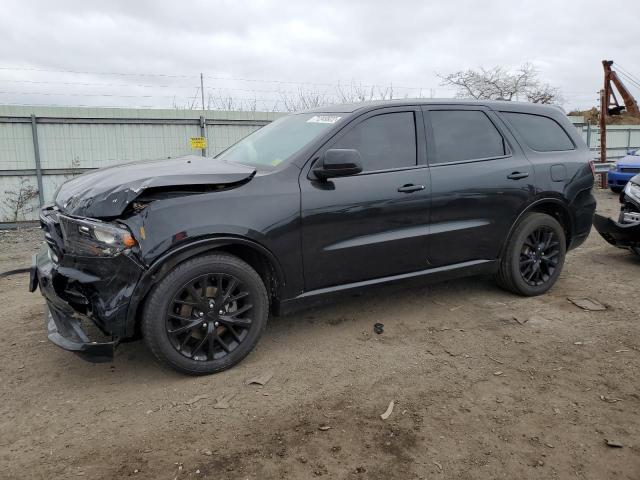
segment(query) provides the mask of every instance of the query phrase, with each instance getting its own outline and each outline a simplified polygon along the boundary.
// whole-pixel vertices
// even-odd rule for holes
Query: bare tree
[[[528,62],[515,71],[510,71],[498,66],[489,69],[481,68],[477,70],[469,69],[465,71],[459,71],[444,76],[440,75],[442,85],[455,87],[457,91],[455,95],[459,98],[469,98],[489,100],[501,99],[510,101],[524,99],[536,103],[558,103],[561,99],[558,89],[540,81],[536,69]]]
[[[310,109],[319,107],[334,103],[326,93],[315,90],[305,90],[301,87],[296,93],[280,93],[282,102],[286,111],[292,112]]]
[[[23,215],[30,212],[34,209],[32,202],[35,198],[38,198],[39,192],[38,188],[32,185],[26,177],[20,177],[17,189],[15,190],[5,190],[6,197],[3,201],[4,205],[8,208],[10,214],[13,222],[17,222],[18,216],[22,213]]]
[[[532,103],[551,104],[561,104],[564,100],[558,88],[552,86],[546,83],[544,83],[531,88],[526,92],[527,100]]]

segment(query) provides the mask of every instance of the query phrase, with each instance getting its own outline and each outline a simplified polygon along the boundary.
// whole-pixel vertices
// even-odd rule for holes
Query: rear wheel
[[[624,187],[610,187],[611,191],[614,193],[618,194],[622,192],[623,188]]]
[[[154,289],[146,305],[143,317],[143,334],[148,347],[160,361],[181,372],[196,375],[214,373],[228,368],[238,363],[254,348],[266,326],[268,314],[268,298],[266,289],[259,275],[247,263],[233,256],[222,253],[194,258],[179,265],[164,278]]]
[[[529,213],[520,222],[513,233],[502,256],[497,277],[498,283],[505,289],[524,296],[535,296],[546,292],[555,284],[561,272],[564,262],[566,251],[566,238],[563,228],[557,220],[549,215],[541,213]]]

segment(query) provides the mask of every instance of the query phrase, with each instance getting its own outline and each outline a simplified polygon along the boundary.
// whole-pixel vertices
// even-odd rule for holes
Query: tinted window
[[[506,148],[505,143],[500,133],[489,119],[483,112],[470,110],[460,111],[446,110],[448,111],[431,111],[430,116],[434,137],[436,156],[435,163],[440,163],[498,157],[506,154]]]
[[[363,169],[367,171],[416,166],[416,133],[414,116],[413,112],[401,112],[378,115],[367,119],[353,128],[334,144],[332,148],[356,149],[360,152],[363,162]]]
[[[525,142],[531,149],[544,152],[548,151],[571,150],[575,148],[569,137],[565,131],[555,120],[543,116],[519,113],[507,112],[501,112],[504,116],[517,131]]]

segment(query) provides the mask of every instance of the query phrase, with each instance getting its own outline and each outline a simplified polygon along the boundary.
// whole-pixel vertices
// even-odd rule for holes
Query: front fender
[[[158,257],[143,274],[137,284],[131,297],[127,312],[126,323],[127,338],[134,336],[138,314],[145,298],[153,286],[178,264],[190,258],[221,247],[232,245],[240,245],[248,247],[266,257],[274,268],[275,273],[279,285],[286,285],[286,280],[284,271],[275,255],[261,244],[247,238],[230,235],[217,235],[212,237],[200,238],[195,238],[186,243],[174,247]]]

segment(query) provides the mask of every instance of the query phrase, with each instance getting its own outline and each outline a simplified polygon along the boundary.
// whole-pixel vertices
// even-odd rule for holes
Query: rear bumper
[[[52,261],[46,246],[39,254],[34,255],[30,272],[29,289],[32,293],[39,287],[41,292],[45,299],[46,305],[44,316],[48,332],[48,339],[57,346],[68,351],[75,353],[85,360],[93,362],[107,362],[113,359],[115,348],[119,342],[118,338],[112,335],[107,335],[108,341],[94,341],[91,337],[97,338],[99,333],[96,328],[96,335],[88,334],[83,325],[96,324],[95,320],[89,313],[85,314],[72,307],[69,302],[61,297],[56,290],[56,283],[60,283],[58,268]]]
[[[624,224],[616,222],[610,218],[596,214],[594,217],[594,225],[596,229],[607,242],[619,248],[640,247],[640,223],[626,223]]]

